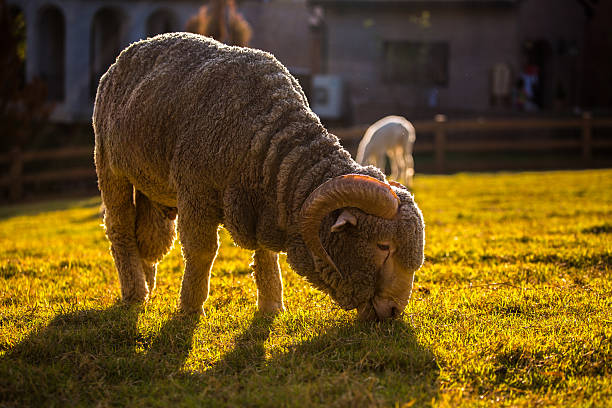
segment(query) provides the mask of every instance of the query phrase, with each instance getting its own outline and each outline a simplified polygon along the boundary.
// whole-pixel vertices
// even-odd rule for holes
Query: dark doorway
[[[109,67],[115,60],[122,48],[123,31],[125,26],[125,16],[119,11],[112,8],[103,8],[96,13],[93,19],[91,30],[90,45],[90,94],[92,98],[95,97],[99,80]]]
[[[48,5],[39,10],[37,21],[38,31],[38,51],[37,56],[39,69],[38,74],[42,80],[46,82],[48,99],[52,101],[63,101],[65,93],[65,21],[64,16],[61,10],[55,6]]]

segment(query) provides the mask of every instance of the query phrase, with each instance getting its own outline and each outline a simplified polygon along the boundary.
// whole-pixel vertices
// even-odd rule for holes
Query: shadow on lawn
[[[314,402],[321,404],[360,406],[382,401],[415,401],[428,405],[437,394],[439,369],[432,353],[419,345],[414,336],[412,327],[403,322],[374,325],[346,324],[331,328],[309,340],[292,345],[278,353],[266,356],[266,344],[274,325],[275,318],[256,314],[245,331],[234,340],[234,348],[203,371],[186,372],[183,368],[193,346],[194,332],[200,320],[197,316],[172,315],[155,334],[143,334],[138,328],[138,320],[143,311],[142,307],[117,304],[107,309],[80,311],[57,315],[49,325],[33,333],[5,353],[0,359],[0,405],[132,405],[162,405],[188,401],[216,405],[287,405],[298,406]],[[294,400],[309,395],[310,401]]]
[[[105,405],[114,400],[114,387],[127,388],[142,386],[143,382],[165,378],[181,369],[192,347],[193,334],[199,317],[174,315],[164,322],[159,332],[148,336],[138,330],[138,319],[144,308],[140,306],[129,306],[118,304],[102,310],[93,309],[59,314],[45,327],[35,331],[0,357],[0,404],[40,406],[56,405],[65,406],[84,405],[106,401]]]

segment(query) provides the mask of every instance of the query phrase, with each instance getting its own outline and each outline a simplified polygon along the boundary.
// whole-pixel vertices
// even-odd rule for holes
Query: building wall
[[[580,3],[574,0],[524,0],[497,6],[433,2],[430,7],[398,2],[380,2],[374,7],[363,6],[368,2],[331,2],[308,0],[247,0],[239,3],[239,9],[253,28],[252,47],[270,51],[307,85],[311,68],[342,77],[347,82],[349,119],[357,123],[369,123],[387,114],[403,114],[409,117],[429,116],[438,111],[449,113],[484,111],[491,108],[491,72],[495,64],[504,64],[511,69],[513,82],[527,63],[526,43],[544,44],[545,54],[542,64],[542,102],[545,110],[555,105],[560,84],[567,96],[564,102],[568,107],[582,99],[581,93],[587,93],[592,104],[609,103],[610,75],[609,41],[589,41],[589,57],[584,49],[586,17]],[[172,16],[172,30],[182,31],[187,21],[205,2],[201,0],[8,0],[7,4],[17,6],[24,12],[27,29],[26,76],[28,80],[43,74],[56,77],[58,71],[63,71],[63,77],[57,82],[52,94],[58,98],[52,118],[62,121],[90,120],[97,76],[114,58],[118,51],[130,43],[146,37],[148,22],[161,11]],[[404,83],[383,80],[385,65],[385,44],[394,41],[407,41],[415,43],[442,43],[448,45],[448,82],[443,85]],[[94,61],[99,51],[91,48],[95,17],[103,9],[112,10],[120,21],[118,50],[108,58]],[[313,48],[312,7],[323,6],[323,25],[315,31],[322,40]],[[603,37],[609,31],[592,29],[591,37]],[[606,16],[598,15],[599,26],[607,27]],[[58,16],[59,20],[44,22],[43,16]],[[44,60],[56,58],[63,53],[63,63]],[[592,72],[593,81],[582,77],[585,71]],[[321,61],[316,58],[319,49],[323,50]],[[64,30],[56,29],[60,23]]]
[[[145,38],[150,34],[147,29],[153,27],[168,29],[172,31],[183,31],[189,18],[194,15],[205,2],[201,0],[157,0],[153,1],[107,0],[7,0],[8,5],[18,7],[24,14],[26,22],[26,81],[42,76],[53,82],[50,86],[55,105],[51,118],[57,121],[90,121],[92,113],[95,91],[99,77],[114,60],[120,51],[131,43]],[[267,1],[247,1],[241,4],[239,9],[253,28],[252,46],[272,52],[297,75],[308,71],[308,15],[305,0],[288,1]],[[168,24],[158,19],[160,12],[168,16]],[[63,53],[63,63],[48,60],[58,58]],[[99,19],[103,10],[112,11],[105,13],[105,19]],[[48,15],[60,17],[48,22]],[[58,79],[58,71],[63,71],[63,75]],[[110,43],[112,49],[107,49]]]
[[[119,37],[120,50],[132,42],[146,38],[147,21],[156,11],[165,10],[173,15],[178,30],[183,28],[188,18],[196,12],[199,6],[199,1],[164,1],[142,2],[94,0],[85,1],[71,0],[9,0],[8,5],[20,7],[25,17],[27,34],[26,79],[29,81],[41,74],[41,67],[47,63],[39,60],[41,56],[40,49],[50,45],[40,43],[46,41],[46,37],[38,35],[42,24],[40,19],[41,11],[50,7],[60,11],[65,23],[64,66],[64,96],[62,100],[56,101],[52,119],[63,121],[90,120],[93,106],[93,99],[91,89],[91,47],[92,25],[97,12],[106,9],[113,10],[121,19],[121,31]]]
[[[491,90],[490,79],[492,67],[498,63],[506,63],[513,70],[518,69],[519,48],[517,26],[516,9],[507,7],[443,7],[421,8],[404,6],[392,8],[331,7],[325,10],[327,42],[327,65],[329,73],[343,76],[350,89],[350,102],[354,122],[367,123],[389,113],[405,114],[410,117],[412,113],[429,106],[432,91],[436,88],[438,95],[436,109],[444,111],[466,111],[483,110],[489,107]],[[446,86],[387,83],[383,80],[383,46],[386,41],[407,41],[424,43],[447,42],[449,51],[448,68],[448,82]]]
[[[309,51],[309,33],[308,20],[309,14],[305,0],[286,1],[280,0],[263,2],[259,1],[247,1],[240,3],[239,10],[252,27],[253,35],[249,46],[255,48],[262,49],[272,53],[286,66],[293,72],[301,72],[308,71],[310,66]]]

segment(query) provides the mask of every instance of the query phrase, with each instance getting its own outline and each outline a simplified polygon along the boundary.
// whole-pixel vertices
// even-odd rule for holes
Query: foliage
[[[251,27],[241,14],[236,9],[235,0],[211,0],[208,6],[203,6],[199,9],[198,14],[191,17],[188,21],[186,27],[186,31],[208,36],[229,45],[248,46],[252,34]]]
[[[260,316],[255,309],[256,289],[249,272],[250,253],[233,245],[227,233],[221,229],[221,248],[213,270],[210,295],[203,318],[176,315],[176,301],[183,264],[178,243],[160,266],[157,292],[147,305],[127,307],[118,302],[119,286],[100,222],[98,198],[0,207],[0,405],[15,406],[400,406],[605,406],[612,397],[612,283],[610,279],[612,199],[612,170],[593,171],[439,176],[416,176],[415,194],[427,222],[426,264],[418,274],[412,299],[402,320],[371,324],[355,322],[355,312],[342,311],[282,263],[287,311],[276,317]]]

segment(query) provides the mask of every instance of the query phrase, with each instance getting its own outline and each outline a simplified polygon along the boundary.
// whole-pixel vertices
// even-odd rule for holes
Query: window
[[[408,84],[448,86],[448,71],[449,49],[448,43],[440,42],[428,43],[397,41],[384,42],[383,80],[386,82],[398,82]]]

